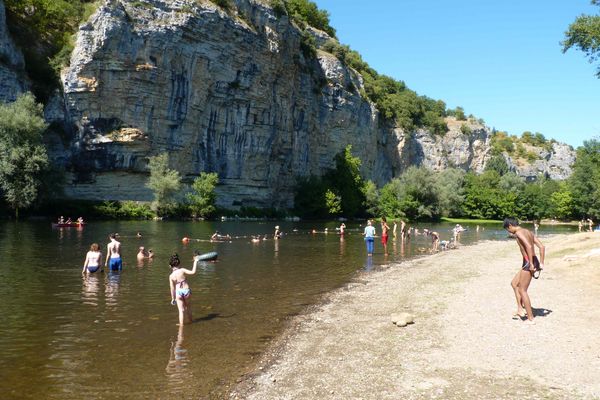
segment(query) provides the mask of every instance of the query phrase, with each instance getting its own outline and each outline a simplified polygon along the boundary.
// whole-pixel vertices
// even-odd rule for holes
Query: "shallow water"
[[[93,222],[82,229],[52,229],[48,222],[0,222],[0,319],[3,323],[0,338],[0,392],[3,398],[87,399],[104,398],[198,398],[221,397],[231,383],[248,370],[273,337],[280,333],[286,320],[317,301],[322,294],[346,283],[359,271],[371,270],[380,265],[427,253],[431,240],[419,235],[404,245],[390,237],[389,256],[383,256],[381,243],[376,239],[374,257],[367,257],[359,223],[348,223],[347,233],[342,240],[336,232],[337,223],[247,222]],[[168,257],[174,251],[179,253],[184,265],[191,267],[193,249],[219,252],[219,262],[204,265],[197,275],[188,280],[192,289],[194,324],[178,329],[176,307],[170,305]],[[121,273],[97,273],[84,280],[80,273],[85,254],[92,242],[99,242],[104,253],[109,232],[120,232],[123,249],[124,267]],[[506,239],[506,234],[499,224],[488,224],[477,233],[474,225],[461,235],[461,243],[469,244],[482,239]],[[154,260],[137,263],[135,255],[140,244],[153,249],[157,255]],[[230,242],[211,243],[207,240],[216,229],[235,236]],[[446,240],[450,238],[451,224],[428,224]],[[540,234],[573,231],[577,228],[561,226],[541,226]],[[271,239],[275,224],[287,235],[277,241]],[[269,234],[269,240],[252,243],[248,235]],[[201,240],[185,245],[180,240],[185,236]],[[311,235],[313,227],[320,232]]]

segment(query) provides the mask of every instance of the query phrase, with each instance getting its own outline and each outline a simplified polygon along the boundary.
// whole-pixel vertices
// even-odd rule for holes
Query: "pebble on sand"
[[[414,317],[413,315],[409,313],[403,312],[404,313],[392,314],[391,319],[392,323],[398,326],[403,327],[409,324],[415,323],[414,322]]]

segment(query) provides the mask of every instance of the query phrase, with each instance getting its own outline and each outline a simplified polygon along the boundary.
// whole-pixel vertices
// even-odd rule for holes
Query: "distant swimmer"
[[[342,222],[339,228],[340,235],[344,235],[346,226],[345,223]]]
[[[102,258],[102,254],[99,250],[99,246],[97,243],[93,243],[90,247],[90,250],[87,252],[82,271],[82,274],[89,273],[93,273],[97,272],[100,267],[101,260]]]
[[[179,325],[182,326],[182,325],[192,323],[191,296],[191,288],[187,282],[186,275],[195,275],[200,256],[196,254],[194,257],[193,268],[190,270],[184,268],[180,268],[180,261],[179,257],[176,253],[171,256],[169,263],[172,272],[169,276],[169,281],[171,296],[171,304],[178,306],[179,314]]]
[[[251,242],[256,243],[260,242],[260,237],[258,236],[252,236]]]
[[[137,258],[138,260],[142,260],[146,258],[150,258],[150,255],[148,251],[147,252],[144,246],[140,246],[137,254]]]
[[[142,236],[142,234],[138,231],[136,234],[136,236],[137,238],[141,238]]]
[[[191,239],[188,237],[183,237],[181,241],[185,244],[189,243]]]
[[[105,264],[106,267],[109,267],[109,270],[114,271],[118,271],[122,270],[121,247],[121,243],[117,239],[117,232],[109,235],[110,242],[107,246],[107,254]]]

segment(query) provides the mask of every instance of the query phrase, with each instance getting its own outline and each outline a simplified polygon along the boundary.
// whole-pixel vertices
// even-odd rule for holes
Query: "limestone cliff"
[[[48,118],[64,120],[70,136],[51,141],[55,160],[63,164],[70,173],[67,195],[78,198],[150,200],[152,194],[145,187],[148,157],[168,150],[172,164],[189,182],[202,171],[214,171],[220,175],[219,204],[225,206],[291,207],[293,199],[293,187],[297,176],[320,173],[333,166],[333,156],[351,143],[354,154],[362,160],[364,176],[382,185],[411,164],[424,165],[437,170],[452,166],[481,172],[490,154],[490,129],[470,121],[470,134],[461,133],[461,123],[449,118],[449,132],[443,136],[435,136],[426,131],[405,132],[380,120],[374,105],[361,96],[362,77],[332,55],[319,50],[315,56],[302,51],[302,31],[284,16],[278,17],[270,7],[257,0],[235,0],[235,9],[227,12],[208,1],[184,0],[107,0],[79,31],[69,67],[62,74],[64,98],[55,97],[47,111]],[[327,40],[326,33],[312,30],[318,44]],[[554,169],[547,163],[536,169],[553,175]]]
[[[14,101],[17,97],[28,89],[29,85],[24,68],[25,65],[23,55],[20,50],[16,47],[11,37],[7,27],[4,1],[0,0],[0,102]]]

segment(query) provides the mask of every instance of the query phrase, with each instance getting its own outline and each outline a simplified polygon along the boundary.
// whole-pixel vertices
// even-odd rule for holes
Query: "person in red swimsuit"
[[[387,247],[389,227],[388,225],[385,217],[382,217],[381,220],[382,235],[381,240],[384,250],[385,255],[387,255],[388,254]]]

